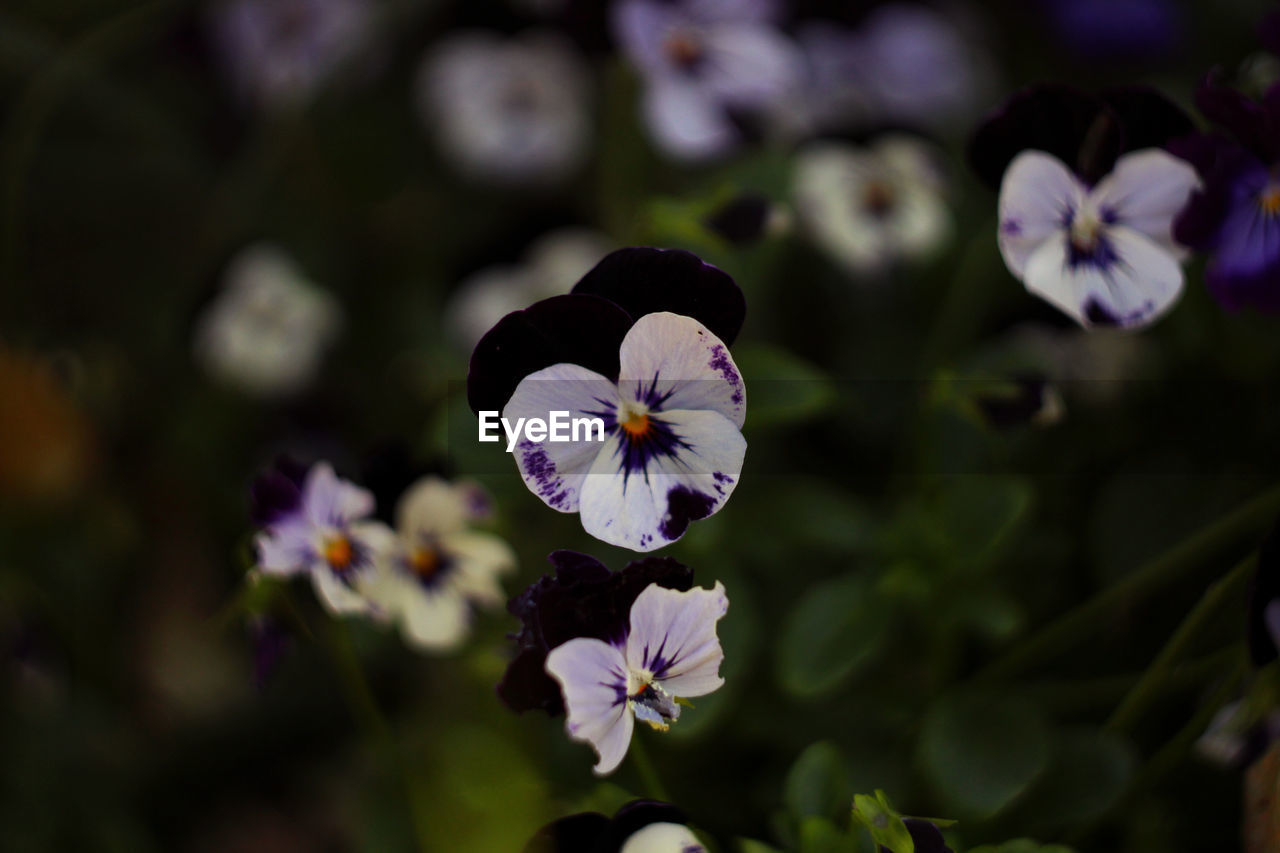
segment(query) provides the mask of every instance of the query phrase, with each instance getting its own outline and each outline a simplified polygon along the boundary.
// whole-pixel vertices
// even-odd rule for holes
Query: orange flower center
[[[1258,196],[1258,204],[1263,213],[1269,216],[1275,216],[1280,215],[1280,184],[1271,184]]]
[[[691,34],[683,32],[675,32],[664,41],[664,49],[667,55],[674,64],[682,68],[691,68],[699,62],[703,53],[701,45]]]
[[[425,546],[413,549],[409,558],[409,567],[418,578],[425,580],[429,580],[437,574],[442,566],[443,562],[438,552],[429,547]]]
[[[342,535],[326,541],[323,551],[324,558],[333,570],[340,573],[349,569],[353,563],[354,552],[350,540]]]
[[[629,412],[626,418],[619,421],[619,425],[630,439],[635,440],[642,438],[650,432],[651,424],[649,414],[640,412]]]

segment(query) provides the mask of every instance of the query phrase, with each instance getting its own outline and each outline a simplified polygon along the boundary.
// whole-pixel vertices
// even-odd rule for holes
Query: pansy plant
[[[319,462],[305,470],[283,461],[253,484],[253,516],[263,528],[255,538],[258,568],[265,574],[278,576],[309,575],[320,600],[333,614],[378,613],[365,594],[375,575],[375,556],[388,546],[394,533],[384,524],[370,518],[375,506],[372,493],[338,477],[328,462]]]
[[[553,649],[546,659],[546,670],[561,686],[567,714],[566,728],[571,738],[589,743],[599,756],[593,772],[604,776],[618,767],[628,750],[636,719],[664,732],[679,718],[683,699],[712,693],[724,683],[718,672],[724,655],[716,631],[717,621],[727,613],[728,600],[722,585],[718,582],[712,590],[696,588],[683,592],[650,585],[635,599],[626,631],[608,641],[592,638],[576,638]]]
[[[745,417],[745,386],[727,347],[740,327],[745,309],[740,290],[727,275],[686,252],[628,248],[609,255],[576,285],[570,295],[548,299],[506,317],[476,346],[467,390],[475,411],[500,411],[509,424],[566,411],[571,419],[598,420],[599,426],[562,442],[540,441],[526,434],[510,447],[526,485],[550,507],[565,513],[579,513],[585,530],[603,541],[638,551],[651,551],[681,537],[690,521],[708,517],[722,506],[738,482],[747,444],[740,433]]]
[[[1161,148],[1192,130],[1186,115],[1156,93],[1138,89],[1114,90],[1093,97],[1062,87],[1039,87],[1017,94],[979,129],[970,147],[970,157],[981,178],[1000,184],[998,243],[1007,267],[1027,288],[1087,328],[1096,326],[1141,327],[1151,323],[1172,308],[1184,287],[1180,262],[1185,252],[1173,239],[1173,223],[1199,182],[1193,167]]]

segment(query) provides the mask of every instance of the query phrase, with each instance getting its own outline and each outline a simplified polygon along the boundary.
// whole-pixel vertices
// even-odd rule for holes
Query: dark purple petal
[[[1114,113],[1122,132],[1121,153],[1150,148],[1165,148],[1173,141],[1193,133],[1196,128],[1190,116],[1180,106],[1152,87],[1135,85],[1107,89],[1099,94]]]
[[[619,572],[611,572],[591,556],[569,551],[556,551],[548,557],[557,570],[537,580],[508,603],[508,611],[524,623],[515,638],[518,653],[498,686],[499,697],[512,709],[519,712],[539,708],[554,716],[564,711],[559,688],[543,669],[548,651],[578,636],[614,641],[624,637],[628,629],[631,605],[645,588],[654,583],[667,588],[687,591],[693,584],[692,569],[668,557],[649,557],[631,562]]]
[[[255,526],[264,527],[277,523],[300,508],[301,502],[301,490],[309,467],[287,456],[280,456],[275,461],[272,468],[258,476],[250,486],[250,519]]]
[[[1086,139],[1105,108],[1100,99],[1064,85],[1048,84],[1028,87],[1016,93],[980,124],[969,145],[968,155],[971,166],[982,180],[994,189],[999,189],[1006,167],[1022,150],[1039,150],[1054,155],[1073,168]],[[1093,133],[1113,163],[1119,152],[1118,128],[1108,129],[1103,125]]]
[[[474,411],[501,411],[521,380],[534,372],[558,363],[571,363],[585,367],[616,381],[619,369],[619,347],[633,321],[630,315],[616,304],[596,296],[572,294],[543,300],[526,309],[508,314],[479,341],[472,355],[468,377],[468,401]]]
[[[704,226],[735,246],[748,246],[763,238],[773,208],[772,202],[765,196],[753,193],[744,193],[737,196],[716,210],[704,220]]]
[[[617,304],[635,320],[649,313],[670,312],[691,317],[699,321],[726,344],[731,344],[740,330],[745,317],[746,305],[742,291],[730,276],[687,251],[649,248],[626,248],[613,252],[600,261],[572,290],[573,294],[587,294],[605,298]]]
[[[610,819],[603,814],[596,812],[586,812],[567,816],[548,824],[540,829],[524,848],[523,853],[595,853],[599,848],[600,840],[610,827]]]
[[[1280,520],[1260,547],[1257,567],[1249,589],[1247,609],[1247,638],[1252,659],[1255,666],[1261,667],[1278,658],[1278,651],[1266,623],[1265,610],[1268,604],[1280,598]]]
[[[1280,57],[1280,9],[1275,9],[1263,17],[1258,26],[1257,35],[1262,48]]]
[[[1198,88],[1195,97],[1197,107],[1208,119],[1231,133],[1238,141],[1265,162],[1272,162],[1280,153],[1280,141],[1269,137],[1267,113],[1262,105],[1252,100],[1242,93],[1222,83],[1220,71],[1210,72]]]

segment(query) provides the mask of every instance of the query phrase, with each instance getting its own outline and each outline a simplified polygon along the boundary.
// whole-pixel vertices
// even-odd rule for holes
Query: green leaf
[[[799,818],[811,816],[833,817],[842,814],[847,807],[852,793],[848,777],[849,773],[847,763],[839,748],[829,742],[819,742],[811,745],[802,753],[788,772],[784,788],[784,799],[789,812]]]
[[[823,817],[807,817],[801,821],[799,832],[799,853],[857,853],[860,846],[857,838],[841,829],[830,820]]]
[[[822,414],[836,399],[835,390],[828,376],[818,368],[779,347],[758,342],[736,346],[732,356],[746,382],[748,403],[747,429],[751,429],[802,422]]]
[[[873,660],[883,644],[890,618],[889,610],[873,584],[860,574],[851,574],[811,587],[788,615],[782,628],[776,661],[778,681],[785,690],[798,697],[813,697],[833,690]]]
[[[883,791],[877,791],[875,797],[859,794],[854,797],[853,818],[864,826],[870,833],[874,843],[886,847],[892,853],[915,853],[915,844],[901,816],[892,807]]]
[[[984,568],[991,563],[1028,517],[1032,502],[1032,489],[1026,481],[1015,477],[974,476],[957,478],[941,494],[938,506],[940,523],[948,539],[968,561]]]
[[[1026,825],[1053,831],[1101,817],[1118,801],[1126,789],[1136,765],[1136,759],[1130,744],[1121,737],[1105,732],[1082,729],[1063,733],[1055,744],[1051,766],[1017,805],[1017,815]]]
[[[1047,726],[1035,706],[1017,699],[978,693],[966,693],[945,698],[934,706],[926,716],[918,748],[920,765],[950,811],[968,819],[983,820],[995,815],[1024,793],[1049,765],[1052,752],[1052,741]]]
[[[737,839],[737,845],[739,853],[782,853],[777,848],[759,841],[748,839]]]

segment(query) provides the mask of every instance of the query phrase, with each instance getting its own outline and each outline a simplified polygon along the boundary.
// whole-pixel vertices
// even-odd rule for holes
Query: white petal
[[[659,146],[672,156],[690,160],[704,159],[726,152],[738,142],[739,134],[722,108],[706,90],[679,78],[664,76],[653,81],[644,94],[642,107],[646,121]]]
[[[513,393],[502,414],[514,430],[519,418],[538,418],[548,423],[552,412],[566,411],[570,420],[597,417],[617,400],[617,387],[603,376],[577,365],[558,364],[533,373],[522,380]],[[513,454],[525,484],[548,505],[561,512],[578,512],[583,478],[603,448],[602,443],[594,439],[598,431],[584,430],[577,441],[558,442],[552,441],[532,442],[522,437],[515,446]],[[507,439],[504,433],[502,440],[505,448]]]
[[[663,822],[648,824],[628,837],[618,853],[704,853],[705,849],[699,840],[687,826],[681,824]]]
[[[716,633],[717,621],[727,613],[728,601],[722,584],[718,582],[712,590],[697,588],[684,592],[651,585],[638,596],[630,611],[630,632],[627,639],[626,660],[632,672],[649,672],[665,691],[674,696],[688,697],[705,695],[718,689],[724,682],[719,673],[723,652]]]
[[[1090,197],[1100,212],[1114,214],[1116,223],[1140,231],[1170,252],[1186,252],[1173,240],[1172,222],[1185,206],[1191,194],[1200,184],[1196,171],[1186,162],[1160,149],[1144,149],[1120,156],[1113,171],[1092,190]]]
[[[746,404],[743,380],[725,344],[697,320],[668,312],[644,315],[628,332],[621,345],[619,393],[643,402],[646,391],[663,399],[662,409],[703,409],[719,412],[740,428],[744,422]]]
[[[626,703],[627,676],[622,651],[595,638],[577,638],[557,647],[548,654],[545,671],[560,684],[567,712],[566,729],[571,738],[591,744],[600,759],[593,770],[598,776],[610,773],[622,762],[631,738],[634,722]]]
[[[400,499],[396,509],[396,527],[401,534],[408,537],[422,537],[437,536],[464,529],[471,513],[468,495],[438,476],[428,476],[420,479],[411,486]]]
[[[421,649],[436,651],[452,649],[460,645],[467,635],[470,623],[470,610],[462,596],[446,589],[426,590],[415,579],[405,578],[405,591],[398,615],[401,631],[407,643]]]
[[[302,493],[302,502],[309,519],[316,525],[338,526],[373,513],[375,503],[372,493],[349,482],[338,478],[328,462],[319,462],[312,467],[305,480]]]
[[[335,615],[342,615],[372,612],[374,608],[368,598],[342,581],[326,566],[318,566],[311,573],[315,593],[324,607]]]
[[[466,531],[453,533],[441,538],[440,545],[452,562],[447,580],[450,587],[468,598],[490,606],[500,605],[505,597],[497,577],[513,570],[516,565],[516,556],[510,546],[500,538],[491,534]]]
[[[792,194],[800,224],[814,242],[837,262],[855,274],[876,271],[892,258],[893,245],[880,218],[867,215],[859,201],[866,193],[871,181],[883,181],[883,163],[871,153],[843,145],[825,144],[810,147],[800,152],[795,161]]]
[[[716,513],[737,485],[747,444],[736,426],[717,411],[665,411],[658,417],[668,424],[685,446],[678,447],[673,456],[653,456],[642,471],[623,472],[623,441],[615,434],[592,466],[583,486],[580,511],[583,527],[588,533],[607,543],[640,551],[652,551],[680,538],[690,522]]]
[[[732,105],[748,108],[760,108],[779,101],[798,88],[803,68],[803,58],[792,41],[771,27],[748,24],[724,24],[709,30],[705,39],[705,56],[699,74],[704,84],[716,98]]]
[[[1040,151],[1024,151],[1014,158],[1004,173],[998,204],[999,215],[998,242],[1002,256],[1011,273],[1022,280],[1030,256],[1052,236],[1064,230],[1072,212],[1080,209],[1085,197],[1085,188],[1071,171],[1057,158]]]
[[[1138,232],[1123,227],[1110,227],[1103,232],[1118,258],[1103,269],[1093,264],[1078,264],[1073,268],[1068,262],[1066,234],[1054,236],[1032,255],[1026,264],[1025,284],[1028,290],[1045,299],[1085,326],[1104,325],[1130,328],[1148,325],[1171,308],[1181,293],[1183,278],[1181,267],[1171,254]]]
[[[947,207],[938,192],[919,184],[904,184],[899,187],[894,209],[887,221],[888,235],[894,246],[896,254],[906,258],[921,258],[931,254],[949,239],[951,232],[951,218]]]
[[[451,334],[464,349],[470,350],[499,321],[511,312],[524,309],[539,297],[532,296],[536,286],[530,271],[523,267],[500,266],[483,269],[471,276],[459,285],[446,310],[446,323]]]

